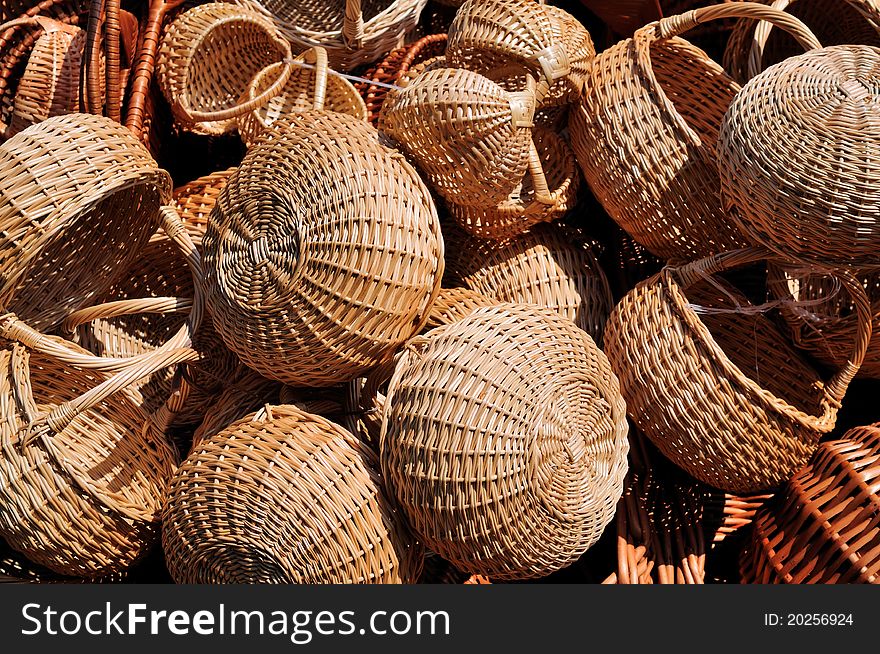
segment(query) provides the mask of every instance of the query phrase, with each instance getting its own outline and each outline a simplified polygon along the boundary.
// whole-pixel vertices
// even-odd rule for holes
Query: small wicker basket
[[[307,112],[295,115],[253,146],[222,192],[211,216],[204,242],[209,305],[216,330],[245,363],[265,376],[296,386],[327,386],[349,381],[390,357],[395,349],[423,327],[439,288],[443,269],[443,249],[436,209],[427,188],[403,156],[380,144],[378,132],[367,123],[341,113]]]
[[[880,259],[880,132],[880,48],[854,45],[827,47],[787,59],[752,79],[733,100],[721,125],[718,154],[722,188],[733,222],[753,244],[759,244],[780,254],[783,259],[876,268]]]
[[[239,133],[246,145],[251,145],[259,135],[277,121],[298,112],[309,110],[324,110],[347,114],[362,120],[367,120],[367,109],[363,100],[351,82],[329,71],[326,52],[323,48],[317,47],[308,50],[294,59],[295,65],[304,64],[310,67],[296,67],[284,88],[266,104],[238,118],[237,124]],[[252,101],[259,97],[276,79],[285,63],[279,62],[268,67],[257,73],[247,88],[246,99]]]
[[[583,101],[572,109],[569,119],[572,145],[588,184],[611,217],[638,242],[660,258],[687,261],[748,244],[723,210],[716,156],[716,144],[721,119],[740,87],[703,51],[676,36],[700,24],[729,17],[764,18],[794,34],[805,47],[819,47],[819,43],[802,23],[785,13],[759,4],[730,2],[663,19],[639,29],[632,38],[622,41],[594,58]]]
[[[213,2],[188,9],[173,20],[165,31],[158,54],[156,73],[160,87],[171,106],[175,118],[184,128],[204,134],[219,135],[236,128],[236,118],[264,105],[282,91],[292,72],[290,44],[278,33],[272,23],[253,10],[223,2]],[[245,99],[248,88],[255,75],[268,66],[280,62],[276,77],[255,97]]]
[[[761,509],[755,521],[751,543],[743,550],[740,562],[743,581],[747,583],[831,583],[838,584],[861,583],[880,584],[880,492],[877,481],[880,475],[880,424],[851,429],[841,439],[823,442],[809,464],[784,485],[777,501]]]
[[[863,287],[846,271],[833,272],[853,296],[860,323],[846,364],[825,383],[763,313],[753,310],[748,300],[714,274],[768,257],[767,251],[746,249],[704,259],[678,268],[668,267],[640,284],[617,305],[605,330],[605,350],[618,377],[631,419],[667,457],[697,479],[731,493],[754,493],[772,489],[791,477],[814,453],[820,437],[833,429],[842,398],[863,360],[871,335],[870,311]]]
[[[542,577],[573,562],[596,541],[613,517],[626,470],[627,422],[616,379],[606,359],[587,334],[554,312],[534,306],[505,304],[476,310],[463,319],[410,340],[396,363],[383,404],[380,448],[383,471],[417,534],[427,546],[464,572],[484,574],[496,580]]]
[[[375,453],[344,429],[324,419],[291,406],[269,406],[202,440],[181,466],[172,484],[164,516],[163,546],[169,571],[178,583],[415,583],[422,567],[422,552],[384,492]]]

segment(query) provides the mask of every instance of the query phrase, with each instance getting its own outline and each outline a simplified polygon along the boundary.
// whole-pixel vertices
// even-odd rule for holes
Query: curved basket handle
[[[361,0],[346,0],[342,33],[343,41],[346,47],[350,51],[355,51],[360,50],[364,47],[365,32],[363,16],[361,4]]]
[[[872,318],[871,305],[865,289],[849,269],[827,267],[820,271],[838,278],[851,296],[857,316],[857,330],[851,354],[846,363],[824,384],[822,405],[823,413],[819,416],[806,416],[815,420],[815,425],[824,429],[832,428],[842,401],[850,384],[862,365],[872,336]],[[767,259],[779,259],[769,251],[762,248],[747,248],[715,255],[677,267],[667,266],[661,274],[667,275],[674,274],[684,289],[697,282],[705,279],[709,276],[728,269]]]
[[[329,67],[327,53],[323,47],[317,46],[308,50],[304,53],[306,63],[312,64],[315,68],[315,84],[313,106],[313,110],[323,110],[325,104],[327,87],[327,83]]]
[[[149,298],[130,299],[107,302],[73,312],[62,323],[61,330],[68,334],[72,335],[78,326],[101,319],[108,319],[130,315],[146,313],[178,313],[192,309],[193,303],[192,299],[171,297],[147,297]]]
[[[751,79],[761,72],[763,53],[773,25],[765,21],[760,21],[755,29],[752,40],[752,45],[750,49],[747,64],[747,79]],[[874,29],[880,33],[880,8],[871,3],[864,0],[839,0],[846,2],[858,11]],[[782,12],[798,0],[775,0],[771,7]]]
[[[265,105],[273,98],[280,94],[292,74],[294,67],[290,43],[276,34],[273,39],[281,51],[281,59],[282,69],[280,75],[272,84],[256,97],[252,97],[237,105],[216,111],[198,111],[189,107],[178,98],[174,103],[174,109],[193,123],[226,121],[246,114]],[[191,64],[192,52],[190,58],[184,65],[188,68]],[[221,24],[229,20],[222,20],[216,24]],[[277,65],[279,61],[269,65]]]

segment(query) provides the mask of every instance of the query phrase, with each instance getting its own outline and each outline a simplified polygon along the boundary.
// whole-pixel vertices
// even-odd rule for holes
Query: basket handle
[[[193,303],[192,299],[172,297],[150,297],[146,298],[119,300],[100,304],[79,310],[70,314],[62,324],[61,330],[71,336],[78,326],[101,319],[108,319],[130,315],[146,313],[178,313],[192,309]]]
[[[194,110],[182,102],[180,98],[175,101],[174,108],[189,120],[195,123],[210,122],[230,120],[251,112],[265,105],[273,98],[280,94],[292,74],[294,67],[290,44],[287,40],[276,35],[275,42],[282,51],[281,62],[283,67],[279,76],[272,84],[256,97],[251,98],[231,107],[215,111],[202,111]],[[187,67],[191,65],[192,52],[189,59],[183,66]],[[218,24],[226,21],[219,20]]]
[[[750,18],[763,20],[779,27],[787,32],[807,50],[820,48],[821,44],[813,33],[802,21],[791,15],[769,6],[754,2],[730,2],[698,8],[679,15],[667,17],[642,28],[636,32],[648,35],[650,41],[670,38],[681,34],[701,24],[714,20],[733,18]]]
[[[857,314],[857,330],[852,352],[847,361],[824,385],[822,402],[823,414],[818,417],[818,425],[830,428],[833,424],[842,401],[850,384],[862,365],[872,336],[872,318],[870,302],[863,286],[848,268],[823,268],[823,272],[837,277],[850,294]],[[664,274],[674,273],[684,288],[719,272],[758,261],[777,258],[769,251],[761,248],[747,248],[715,255],[677,267],[668,267],[664,269]]]
[[[347,49],[352,52],[360,50],[364,47],[365,32],[361,0],[346,0],[342,33],[343,41]]]
[[[773,25],[765,21],[760,21],[755,29],[747,63],[747,79],[751,79],[761,71],[763,53]],[[863,0],[842,0],[857,10],[876,31],[880,32],[880,8],[873,3]],[[782,12],[798,0],[775,0],[771,7]]]

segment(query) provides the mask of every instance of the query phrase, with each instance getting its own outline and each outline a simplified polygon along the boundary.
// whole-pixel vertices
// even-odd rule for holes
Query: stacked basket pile
[[[876,344],[880,226],[880,11],[872,0],[836,0],[847,19],[831,27],[815,2],[588,3],[624,39],[602,42],[563,6],[531,0],[456,1],[441,34],[425,0],[172,2],[48,1],[11,6],[0,40],[0,579],[27,581],[121,580],[130,575],[188,583],[491,583],[548,577],[626,583],[878,581],[880,542],[877,425],[842,432],[837,422],[878,421],[865,397],[880,369]]]

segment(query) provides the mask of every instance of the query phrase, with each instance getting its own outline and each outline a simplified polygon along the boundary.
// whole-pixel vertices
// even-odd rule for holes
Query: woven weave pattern
[[[176,582],[187,583],[414,583],[422,567],[422,553],[382,489],[375,453],[339,426],[291,406],[269,406],[200,442],[180,468],[171,488],[163,526],[163,544],[169,569]]]
[[[245,363],[268,377],[293,385],[322,386],[348,381],[386,359],[424,324],[439,287],[443,269],[443,250],[436,210],[426,187],[402,156],[379,144],[377,132],[368,124],[343,114],[308,112],[270,132],[250,150],[220,196],[212,214],[204,242],[208,298],[216,330]]]
[[[880,452],[880,424],[852,429],[839,440],[823,442],[810,464],[786,483],[777,502],[763,508],[756,518],[752,543],[742,552],[741,567],[744,581],[754,583],[880,583]]]
[[[113,281],[113,273],[131,263],[160,224],[159,207],[171,198],[170,176],[158,167],[145,148],[122,126],[106,118],[82,114],[71,114],[52,118],[27,128],[0,146],[0,304],[38,330],[58,324],[69,312],[85,305]]]
[[[880,49],[867,46],[832,46],[793,57],[772,67],[752,79],[732,103],[722,123],[719,147],[719,163],[724,194],[734,209],[730,216],[750,241],[772,249],[784,257],[823,263],[862,266],[876,265],[880,259],[880,188],[877,184],[880,167]]]
[[[416,532],[428,547],[465,572],[483,573],[494,580],[540,577],[571,563],[596,541],[613,516],[626,471],[627,423],[618,383],[604,355],[584,332],[553,312],[533,306],[507,304],[476,310],[463,320],[436,329],[410,342],[397,362],[385,402],[380,447],[383,470]]]

